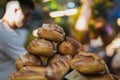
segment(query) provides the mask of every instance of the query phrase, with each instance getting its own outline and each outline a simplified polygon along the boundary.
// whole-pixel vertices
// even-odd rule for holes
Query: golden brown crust
[[[80,51],[81,51],[81,44],[77,41],[76,40],[69,37],[66,37],[65,40],[58,45],[58,51],[62,54],[66,55],[70,55],[74,56],[76,54]]]
[[[59,55],[55,55],[51,61],[50,59],[50,62],[48,66],[47,65],[47,69],[46,72],[47,70],[46,74],[48,78],[48,80],[62,80],[62,79],[67,72],[69,71],[70,67],[67,57],[62,56],[58,54]]]
[[[9,80],[47,80],[46,73],[46,68],[44,67],[35,67],[31,66],[28,66],[21,68],[20,71],[16,71],[12,73],[11,74],[9,78]]]
[[[34,54],[40,56],[47,57],[51,57],[55,52],[55,48],[53,44],[49,41],[48,40],[35,38],[35,39],[30,42],[27,48],[28,52],[32,54]]]
[[[67,61],[68,63],[72,58],[72,56],[68,55],[63,56],[65,55],[55,54],[54,56],[49,59],[48,65],[49,65],[53,64],[62,60],[62,59]]]
[[[39,73],[45,73],[46,72],[46,68],[45,67],[41,67],[31,66],[26,66],[21,68],[20,67],[20,72],[39,72],[37,73],[41,72]]]
[[[9,80],[48,80],[45,75],[45,73],[41,72],[14,72],[9,76]]]
[[[23,67],[26,66],[41,66],[42,64],[42,63],[41,59],[31,54],[24,54],[20,55],[20,56],[16,61],[16,67],[18,70]]]
[[[9,80],[63,80],[63,79],[68,72],[69,72],[71,68],[76,70],[78,71],[80,71],[75,73],[79,74],[80,73],[87,77],[91,80],[114,80],[111,76],[106,74],[102,75],[98,75],[96,74],[100,74],[106,71],[106,65],[103,59],[99,56],[93,53],[82,51],[82,47],[80,43],[76,40],[69,37],[65,37],[65,33],[62,27],[60,27],[57,25],[53,23],[46,23],[41,27],[36,30],[37,34],[36,38],[29,43],[27,49],[29,53],[30,54],[22,55],[16,60],[16,66],[18,70],[10,74]],[[43,65],[42,66],[42,61],[45,64]],[[75,76],[74,79],[76,76],[75,74]],[[58,54],[57,52],[58,50]],[[80,75],[76,75],[78,76]]]
[[[71,61],[71,66],[74,70],[75,69],[84,74],[93,74],[98,73],[104,71],[106,71],[106,65],[103,59],[97,55],[93,53],[81,52],[75,56]]]
[[[51,41],[59,42],[64,40],[65,34],[64,30],[60,27],[58,25],[52,24],[43,24],[43,26],[38,29],[38,34],[39,38],[43,38]]]

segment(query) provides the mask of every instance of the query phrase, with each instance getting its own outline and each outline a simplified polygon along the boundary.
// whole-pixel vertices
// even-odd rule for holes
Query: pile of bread
[[[31,41],[28,45],[27,49],[28,53],[26,54],[22,54],[16,61],[16,71],[13,71],[10,75],[9,80],[68,80],[64,77],[72,71],[75,70],[77,71],[89,80],[115,80],[113,76],[109,73],[106,65],[103,59],[99,56],[94,53],[86,52],[82,50],[82,46],[79,42],[74,39],[69,37],[65,37],[65,33],[62,27],[59,26],[53,23],[44,23],[41,27],[37,29],[37,34],[36,38]],[[80,79],[83,80],[85,79]]]

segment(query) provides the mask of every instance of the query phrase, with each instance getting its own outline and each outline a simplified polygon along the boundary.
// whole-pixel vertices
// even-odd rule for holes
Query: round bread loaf
[[[56,55],[52,58],[51,59],[48,66],[47,65],[46,73],[48,80],[62,80],[66,73],[69,71],[70,67],[68,60],[68,58],[60,55],[58,55],[60,54]]]
[[[57,25],[52,23],[46,24],[45,23],[42,25],[43,26],[38,29],[38,33],[37,33],[39,38],[47,39],[48,40],[58,42],[63,41],[65,36],[65,32],[64,32],[63,28]]]
[[[45,77],[46,72],[46,68],[38,68],[35,70],[34,71],[35,68],[34,68],[30,70],[25,70],[24,72],[20,72],[16,71],[10,74],[9,79],[10,80],[48,80],[46,76]],[[37,70],[38,70],[38,71],[37,72]]]
[[[71,61],[72,57],[73,56],[67,55],[56,54],[48,60],[48,65],[49,65],[53,64],[62,60],[64,60],[68,62]]]
[[[103,59],[99,56],[93,53],[90,53],[81,51],[81,52],[78,53],[80,54],[75,55],[71,61],[70,62],[72,68],[75,69],[84,74],[93,74],[101,72],[106,71],[106,65]]]
[[[52,42],[48,41],[49,40],[35,38],[35,39],[31,41],[28,45],[27,49],[29,53],[33,54],[44,57],[51,57],[55,52],[55,48]]]
[[[18,71],[23,72],[41,72],[45,73],[46,72],[46,68],[44,67],[32,66],[25,66],[19,69],[21,70]]]
[[[21,54],[20,56],[16,61],[16,67],[18,70],[23,67],[26,66],[41,66],[42,64],[42,62],[40,58],[34,55],[30,54]]]
[[[81,49],[81,44],[76,40],[69,37],[66,37],[64,41],[61,42],[58,46],[58,50],[61,54],[66,55],[72,55],[73,56],[79,52],[82,48]]]

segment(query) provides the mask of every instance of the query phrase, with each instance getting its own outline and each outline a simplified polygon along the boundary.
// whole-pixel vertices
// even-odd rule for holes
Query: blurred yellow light
[[[75,29],[79,31],[85,31],[86,29],[86,21],[84,17],[81,17],[76,24]]]
[[[48,2],[51,0],[44,0],[41,2],[45,2],[43,3]]]
[[[60,11],[54,11],[49,13],[50,17],[54,17],[52,18],[56,17],[67,16],[73,15],[77,13],[77,9],[66,9],[68,10]]]
[[[102,27],[104,24],[103,22],[97,22],[96,24],[95,22],[95,27],[98,28]]]
[[[120,18],[118,18],[117,21],[117,25],[120,26]]]
[[[65,15],[70,16],[68,15],[73,15],[77,13],[77,9],[68,9],[64,11]]]
[[[62,18],[59,17],[55,18],[55,22],[58,23],[62,22],[61,21],[61,19]]]
[[[38,34],[38,29],[35,29],[32,33],[34,37],[38,37],[37,32]]]
[[[64,16],[64,11],[53,11],[55,12],[51,12],[49,13],[50,17],[59,17]]]

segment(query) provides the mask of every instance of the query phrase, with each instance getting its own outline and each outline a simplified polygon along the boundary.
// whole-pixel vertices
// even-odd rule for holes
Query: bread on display
[[[109,74],[107,66],[104,61],[101,57],[94,53],[88,52],[82,50],[82,46],[80,42],[70,37],[66,37],[63,28],[53,23],[45,23],[41,26],[43,27],[38,28],[36,32],[35,32],[37,36],[28,44],[27,49],[28,53],[20,56],[16,61],[16,67],[17,69],[10,74],[9,79],[10,80],[66,80],[65,77],[65,76],[69,74],[73,71],[77,71],[78,74],[81,74],[86,78],[82,79],[83,80],[115,80],[112,74]],[[80,76],[79,75],[76,76],[75,74],[76,80],[81,80]],[[44,62],[46,62],[46,65],[43,65]],[[78,76],[79,76],[79,78],[77,79],[77,76]],[[74,74],[73,76],[70,77],[74,77]],[[105,74],[102,74],[103,73]],[[99,74],[101,75],[98,75]]]

